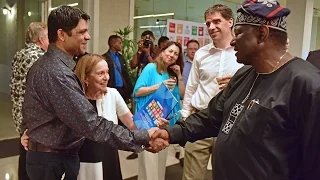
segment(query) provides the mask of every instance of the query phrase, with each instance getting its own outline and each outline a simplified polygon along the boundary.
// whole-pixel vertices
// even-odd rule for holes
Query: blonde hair
[[[31,23],[30,23],[27,29],[26,34],[26,43],[35,43],[37,42],[39,37],[42,35],[44,35],[44,30],[47,30],[47,25],[45,23],[39,22],[33,22]]]
[[[86,88],[85,83],[85,78],[91,74],[94,68],[99,62],[104,61],[105,61],[104,57],[100,55],[96,54],[87,54],[83,56],[79,59],[79,60],[75,68],[75,70],[74,72],[78,78],[79,78],[81,82],[83,87]]]

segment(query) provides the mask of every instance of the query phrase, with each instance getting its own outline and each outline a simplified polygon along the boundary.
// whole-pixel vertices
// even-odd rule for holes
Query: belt
[[[32,151],[43,152],[57,153],[62,154],[68,154],[77,155],[78,153],[78,148],[70,149],[61,150],[48,147],[40,143],[36,142],[29,141],[28,145],[28,149]]]

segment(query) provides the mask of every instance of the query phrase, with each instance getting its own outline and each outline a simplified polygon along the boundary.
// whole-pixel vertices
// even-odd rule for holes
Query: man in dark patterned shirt
[[[23,106],[23,127],[28,129],[29,142],[27,156],[27,171],[30,178],[34,180],[52,179],[59,180],[65,172],[65,179],[72,180],[76,180],[79,168],[79,159],[77,153],[85,137],[98,142],[105,142],[119,149],[139,152],[143,150],[145,146],[149,146],[150,137],[156,129],[137,131],[130,131],[103,118],[98,116],[94,108],[85,96],[80,81],[73,72],[75,63],[72,57],[85,53],[87,42],[90,38],[88,31],[88,21],[90,17],[80,9],[68,6],[61,6],[51,12],[48,18],[48,34],[50,44],[48,50],[31,68],[27,76],[25,99]]]
[[[48,32],[46,24],[39,22],[33,22],[29,24],[26,33],[26,40],[25,47],[16,53],[12,62],[12,72],[10,81],[11,95],[11,100],[13,104],[12,112],[13,120],[17,131],[21,136],[23,132],[21,132],[20,127],[22,119],[22,104],[24,100],[25,86],[26,79],[27,73],[35,61],[41,56],[42,56],[47,49],[49,44],[48,36]],[[26,172],[26,152],[21,144],[20,147],[19,166],[18,175],[20,180],[27,180],[29,179]]]

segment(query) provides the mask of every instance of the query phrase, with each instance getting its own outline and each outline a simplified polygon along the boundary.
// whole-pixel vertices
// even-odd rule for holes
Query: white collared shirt
[[[222,77],[228,75],[234,75],[239,68],[244,65],[237,63],[234,48],[230,47],[223,49],[215,48],[212,42],[211,43],[201,48],[196,52],[190,72],[185,91],[185,95],[183,101],[183,107],[181,112],[182,118],[186,118],[193,112],[194,108],[201,110],[207,108],[209,102],[214,96],[220,92],[218,83],[216,80],[217,77]]]

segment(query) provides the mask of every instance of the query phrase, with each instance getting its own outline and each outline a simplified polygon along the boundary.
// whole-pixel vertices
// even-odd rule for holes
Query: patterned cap
[[[288,9],[282,6],[275,0],[245,0],[242,4],[240,8],[237,10],[238,14],[235,25],[244,25],[242,24],[249,25],[259,26],[263,25],[267,26],[270,28],[272,28],[286,32],[287,20],[287,16],[292,12]]]

